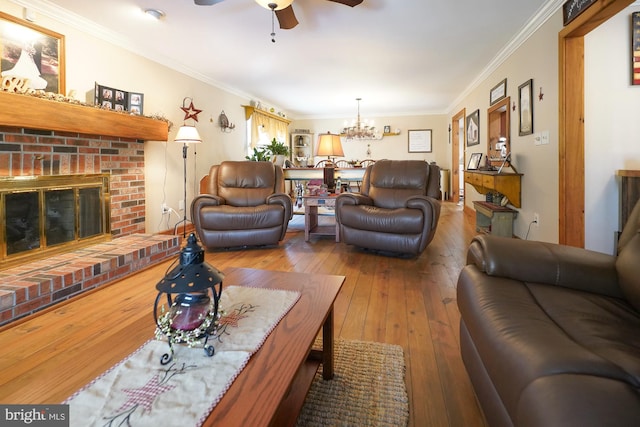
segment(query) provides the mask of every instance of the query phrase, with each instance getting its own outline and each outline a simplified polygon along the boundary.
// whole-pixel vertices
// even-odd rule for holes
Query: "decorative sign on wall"
[[[408,130],[408,152],[413,153],[432,153],[432,129],[420,129],[418,130]]]
[[[632,85],[640,85],[640,12],[634,12],[632,15],[632,46],[633,50],[632,55]]]
[[[565,2],[563,6],[563,23],[565,26],[568,24],[583,12],[598,0],[570,0]]]
[[[137,115],[143,115],[143,99],[144,95],[140,93],[127,92],[122,90],[100,85],[96,81],[95,86],[95,105],[100,106],[105,109],[109,109],[117,111],[126,112]]]

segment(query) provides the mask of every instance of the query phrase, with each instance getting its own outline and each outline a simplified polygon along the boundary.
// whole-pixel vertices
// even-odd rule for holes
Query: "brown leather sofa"
[[[366,168],[363,178],[360,193],[344,193],[337,197],[335,210],[340,239],[344,243],[375,250],[414,255],[420,254],[434,237],[440,213],[440,169],[437,165],[415,160],[380,160]]]
[[[459,276],[457,287],[458,306],[461,314],[460,337],[463,360],[489,425],[494,426],[537,426],[552,427],[623,426],[640,425],[640,204],[637,204],[619,239],[617,257],[568,246],[490,236],[479,236],[473,239],[468,251],[468,263]]]
[[[246,246],[275,245],[284,238],[289,221],[292,217],[292,203],[290,197],[284,193],[284,178],[282,168],[269,162],[235,161],[226,161],[218,165],[213,165],[208,175],[201,180],[200,187],[201,194],[194,199],[191,206],[191,218],[200,241],[207,249]]]

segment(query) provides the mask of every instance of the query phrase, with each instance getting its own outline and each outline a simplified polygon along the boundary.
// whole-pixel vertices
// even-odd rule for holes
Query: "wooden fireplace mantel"
[[[30,96],[0,91],[0,125],[34,129],[38,129],[120,137],[145,140],[164,141],[168,140],[168,123],[162,120],[158,120],[147,117],[122,113],[65,102],[61,102]]]

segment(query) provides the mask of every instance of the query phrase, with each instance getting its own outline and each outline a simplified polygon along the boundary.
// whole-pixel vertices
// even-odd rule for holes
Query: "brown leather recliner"
[[[617,256],[557,244],[485,235],[475,237],[468,250],[467,263],[457,281],[457,301],[460,312],[460,341],[462,358],[489,425],[496,426],[566,427],[571,426],[638,426],[640,416],[640,203],[637,203],[619,239]]]
[[[202,194],[195,198],[191,205],[191,217],[197,234],[203,245],[207,248],[271,245],[276,244],[284,238],[289,221],[292,217],[292,203],[290,197],[284,193],[284,178],[282,168],[269,162],[237,161],[226,161],[218,165],[213,165],[208,175],[201,180],[200,187]]]
[[[437,165],[415,160],[379,160],[374,164],[367,167],[363,179],[360,193],[345,193],[338,196],[335,209],[341,242],[365,248],[398,253],[416,255],[422,252],[434,237],[440,213],[440,169]]]

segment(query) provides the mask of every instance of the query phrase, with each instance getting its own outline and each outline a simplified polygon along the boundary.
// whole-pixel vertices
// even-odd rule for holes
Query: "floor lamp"
[[[186,208],[187,194],[187,156],[188,144],[193,143],[201,143],[202,140],[195,126],[184,125],[179,128],[174,142],[183,143],[183,181],[184,197],[183,201],[184,205],[184,216],[182,220],[177,223],[174,228],[174,234],[176,234],[179,224],[183,223],[183,238],[186,238],[186,226],[189,221],[187,218]]]

